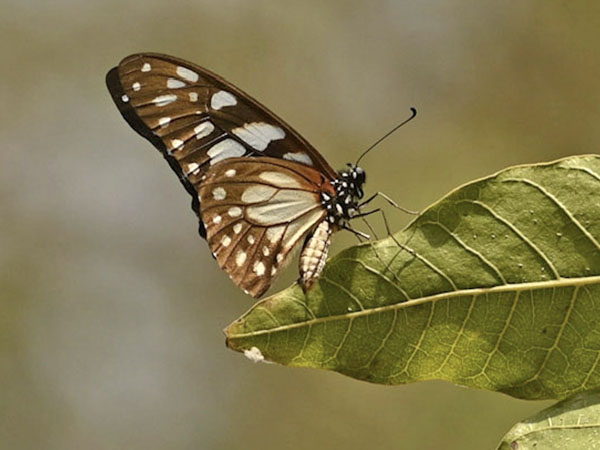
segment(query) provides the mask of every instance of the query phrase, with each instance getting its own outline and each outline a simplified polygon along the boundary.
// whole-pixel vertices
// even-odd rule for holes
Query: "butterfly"
[[[321,154],[285,122],[244,92],[212,72],[176,57],[151,53],[130,55],[107,73],[106,80],[108,89],[120,113],[134,130],[153,144],[162,154],[192,197],[192,207],[199,219],[199,233],[207,242],[220,267],[228,274],[235,284],[254,297],[259,297],[267,291],[276,276],[290,259],[293,249],[303,242],[299,262],[300,282],[305,290],[309,289],[319,277],[326,261],[332,233],[342,229],[354,230],[348,225],[349,220],[359,215],[366,175],[363,169],[354,164],[339,172],[333,169]]]

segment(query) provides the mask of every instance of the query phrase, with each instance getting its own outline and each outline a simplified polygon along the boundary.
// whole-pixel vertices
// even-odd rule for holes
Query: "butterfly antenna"
[[[411,106],[411,116],[407,119],[397,125],[391,130],[379,139],[373,144],[363,152],[357,160],[356,166],[364,156],[375,147],[384,140],[391,135],[401,127],[413,119],[417,114],[417,109]]]

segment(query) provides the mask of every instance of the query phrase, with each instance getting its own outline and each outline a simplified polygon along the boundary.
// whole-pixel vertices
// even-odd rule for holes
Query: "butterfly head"
[[[340,177],[342,180],[347,182],[347,186],[343,186],[346,188],[343,193],[347,193],[353,196],[356,200],[360,200],[365,195],[362,188],[366,181],[366,173],[364,169],[360,167],[355,164],[347,163],[348,169],[340,172]]]
[[[348,169],[339,172],[338,177],[331,182],[332,187],[335,192],[333,196],[325,192],[322,193],[322,202],[328,212],[328,220],[333,224],[342,225],[354,216],[358,211],[358,205],[364,195],[363,186],[366,181],[366,175],[365,170],[355,165],[348,164]]]

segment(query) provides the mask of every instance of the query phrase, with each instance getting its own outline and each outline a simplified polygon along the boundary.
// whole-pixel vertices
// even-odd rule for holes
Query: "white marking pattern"
[[[155,98],[152,101],[156,106],[161,107],[165,106],[177,100],[177,96],[173,94],[165,94],[167,95],[162,95]]]
[[[236,98],[230,93],[226,91],[221,90],[212,95],[210,103],[211,108],[215,110],[219,110],[225,107],[229,106],[233,106],[237,104]]]
[[[284,138],[285,134],[284,130],[276,126],[262,122],[245,123],[244,126],[235,128],[231,132],[253,148],[259,151],[264,151],[271,141],[279,140]]]
[[[211,147],[211,149],[207,151],[208,156],[211,158],[210,163],[212,165],[220,161],[228,158],[235,157],[243,156],[246,152],[245,148],[240,144],[232,139],[227,139],[223,141],[218,143]]]
[[[290,176],[280,172],[270,171],[265,171],[260,174],[259,178],[267,182],[275,185],[280,188],[299,188],[303,187],[298,183],[298,181]]]
[[[167,81],[167,88],[173,89],[177,89],[181,88],[186,87],[186,85],[183,81],[173,78],[169,78]]]
[[[246,259],[247,255],[244,251],[241,250],[237,253],[235,261],[238,267],[243,265]]]
[[[210,121],[205,121],[198,125],[194,128],[194,132],[196,137],[196,139],[201,139],[209,135],[213,132],[215,127],[214,126]]]
[[[231,243],[231,239],[229,236],[225,235],[224,235],[221,240],[221,245],[222,243],[223,247],[228,247]]]
[[[231,207],[228,211],[228,215],[233,218],[241,216],[242,212],[241,208],[234,206],[235,207]]]
[[[253,269],[255,273],[259,276],[265,275],[264,274],[266,269],[264,263],[260,261],[259,261],[255,263]]]
[[[283,159],[284,159],[297,162],[311,166],[313,166],[313,162],[309,156],[306,153],[302,152],[288,152],[283,155]]]
[[[199,75],[195,72],[185,67],[179,66],[178,66],[176,70],[176,72],[179,76],[188,81],[194,83],[198,81],[199,79]]]
[[[221,187],[218,187],[213,190],[213,198],[218,201],[223,200],[225,199],[227,194],[225,189]]]
[[[169,142],[171,142],[171,150],[174,151],[178,150],[182,148],[185,142],[179,139],[173,139]]]
[[[242,193],[241,200],[245,203],[257,203],[269,200],[277,191],[277,189],[273,187],[264,185],[251,185]]]

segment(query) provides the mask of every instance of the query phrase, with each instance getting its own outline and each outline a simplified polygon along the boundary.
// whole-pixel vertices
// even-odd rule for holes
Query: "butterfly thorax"
[[[341,226],[347,223],[358,211],[358,206],[364,195],[362,187],[366,180],[366,175],[364,170],[357,166],[348,164],[349,169],[340,171],[338,178],[330,182],[332,188],[335,193],[334,196],[326,192],[322,192],[321,197],[323,206],[327,209],[327,220],[332,224]]]

